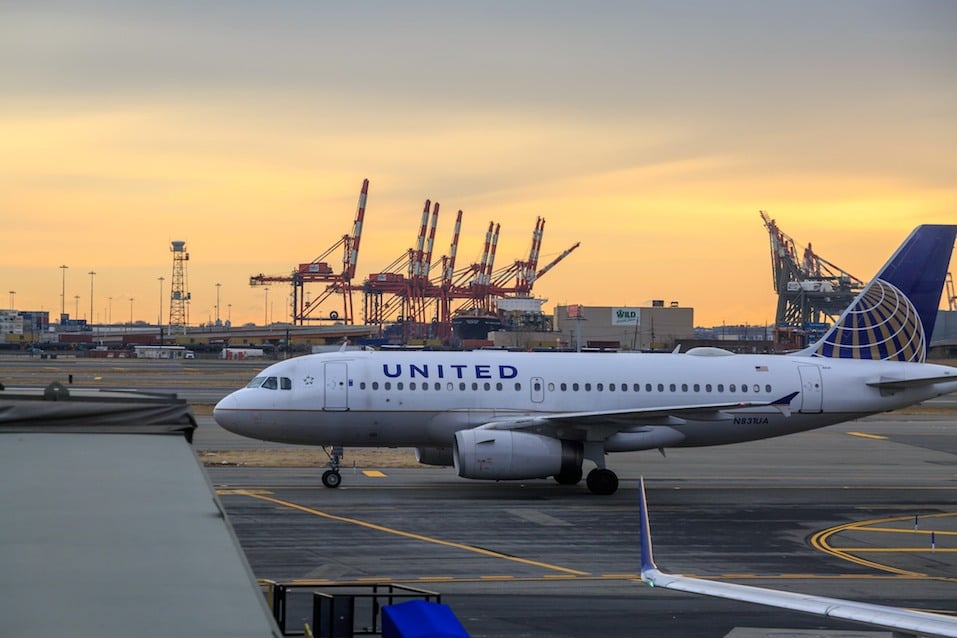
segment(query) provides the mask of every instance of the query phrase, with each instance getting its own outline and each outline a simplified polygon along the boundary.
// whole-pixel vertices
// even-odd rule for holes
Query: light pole
[[[269,287],[265,287],[265,292],[264,315],[264,327],[268,326],[268,297]]]
[[[94,276],[96,273],[91,269],[88,274],[89,274],[91,279],[90,288],[90,313],[89,322],[92,327],[94,320],[94,310],[93,312],[94,304]]]
[[[159,284],[159,311],[157,325],[161,327],[163,323],[162,321],[163,293],[163,282],[165,281],[165,277],[161,276],[158,278]]]
[[[75,308],[74,319],[78,319],[78,307],[79,295],[74,295],[75,304]]]
[[[129,299],[130,305],[130,319],[129,323],[132,328],[133,322],[133,306],[134,298],[130,297]]]
[[[231,303],[227,305],[228,314],[227,317],[227,321],[231,326],[231,309],[232,305]]]
[[[62,317],[65,313],[65,277],[66,269],[68,269],[68,265],[61,265],[60,267],[62,274],[61,299],[61,320],[62,322]]]
[[[108,297],[108,305],[107,322],[112,325],[112,296]]]
[[[10,290],[9,292],[10,296],[10,307],[11,309],[15,309],[15,296],[16,292],[14,290]]]
[[[216,282],[216,298],[215,319],[216,325],[219,326],[220,324],[220,292],[221,284]]]

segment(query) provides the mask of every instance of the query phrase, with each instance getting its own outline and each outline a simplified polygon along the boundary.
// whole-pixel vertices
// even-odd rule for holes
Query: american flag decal
[[[760,365],[762,366],[755,366],[755,371],[760,372],[767,372],[768,370],[768,366],[764,365]]]

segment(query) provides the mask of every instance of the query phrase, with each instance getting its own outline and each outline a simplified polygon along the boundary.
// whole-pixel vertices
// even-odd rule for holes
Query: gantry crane
[[[444,255],[433,262],[432,258],[440,205],[426,200],[414,246],[408,249],[382,270],[369,276],[363,283],[365,320],[367,324],[383,326],[393,320],[402,324],[405,337],[434,337],[445,339],[450,335],[452,319],[455,314],[489,315],[495,312],[494,298],[510,295],[530,297],[535,281],[581,245],[576,243],[543,268],[538,267],[545,219],[538,217],[528,258],[496,271],[495,264],[501,225],[491,220],[486,231],[483,250],[479,261],[459,268],[456,261],[463,213],[458,211],[448,255]],[[506,285],[514,277],[515,284]]]
[[[759,212],[770,235],[771,257],[774,288],[779,297],[775,321],[776,343],[787,348],[807,346],[808,339],[819,335],[825,326],[824,320],[835,321],[844,310],[864,287],[864,282],[815,253],[810,242],[799,259],[794,241],[780,229],[764,210]]]
[[[290,275],[277,275],[269,276],[262,274],[251,276],[249,282],[251,286],[262,286],[274,283],[289,283],[292,287],[292,320],[295,325],[304,325],[305,321],[325,320],[340,321],[348,325],[353,325],[352,280],[355,276],[368,193],[369,180],[365,179],[362,184],[351,235],[344,235],[324,252],[309,263],[301,263]],[[316,316],[321,305],[332,296],[338,294],[342,296],[342,314],[335,310],[330,311],[326,317]],[[305,296],[305,285],[310,283],[325,283],[324,289],[309,302]],[[341,272],[335,272],[329,262],[329,257],[340,248],[343,252]]]

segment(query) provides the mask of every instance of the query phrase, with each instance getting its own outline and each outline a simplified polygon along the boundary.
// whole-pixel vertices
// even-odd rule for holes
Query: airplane
[[[653,587],[658,587],[691,593],[746,602],[811,614],[834,619],[857,622],[894,632],[893,636],[933,636],[957,638],[957,617],[896,607],[752,586],[719,582],[701,578],[670,574],[660,571],[654,559],[644,481],[642,476],[639,482],[639,506],[641,565],[641,580]]]
[[[237,434],[269,441],[323,446],[331,461],[321,480],[326,487],[339,487],[342,447],[414,447],[420,464],[454,466],[459,476],[470,479],[517,480],[552,477],[561,485],[575,485],[582,479],[584,460],[594,464],[585,481],[593,494],[608,495],[618,490],[619,478],[605,463],[607,453],[738,443],[800,432],[897,409],[957,390],[957,368],[924,363],[957,231],[957,225],[924,225],[916,228],[818,343],[793,354],[735,354],[719,348],[701,347],[682,353],[539,353],[492,351],[345,351],[302,356],[273,364],[215,405],[214,418],[222,427]]]

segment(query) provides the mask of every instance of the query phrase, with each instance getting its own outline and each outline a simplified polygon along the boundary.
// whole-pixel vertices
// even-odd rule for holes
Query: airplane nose
[[[239,408],[239,402],[234,392],[219,401],[213,409],[213,418],[223,429],[231,430],[230,426],[235,425],[235,417]]]

